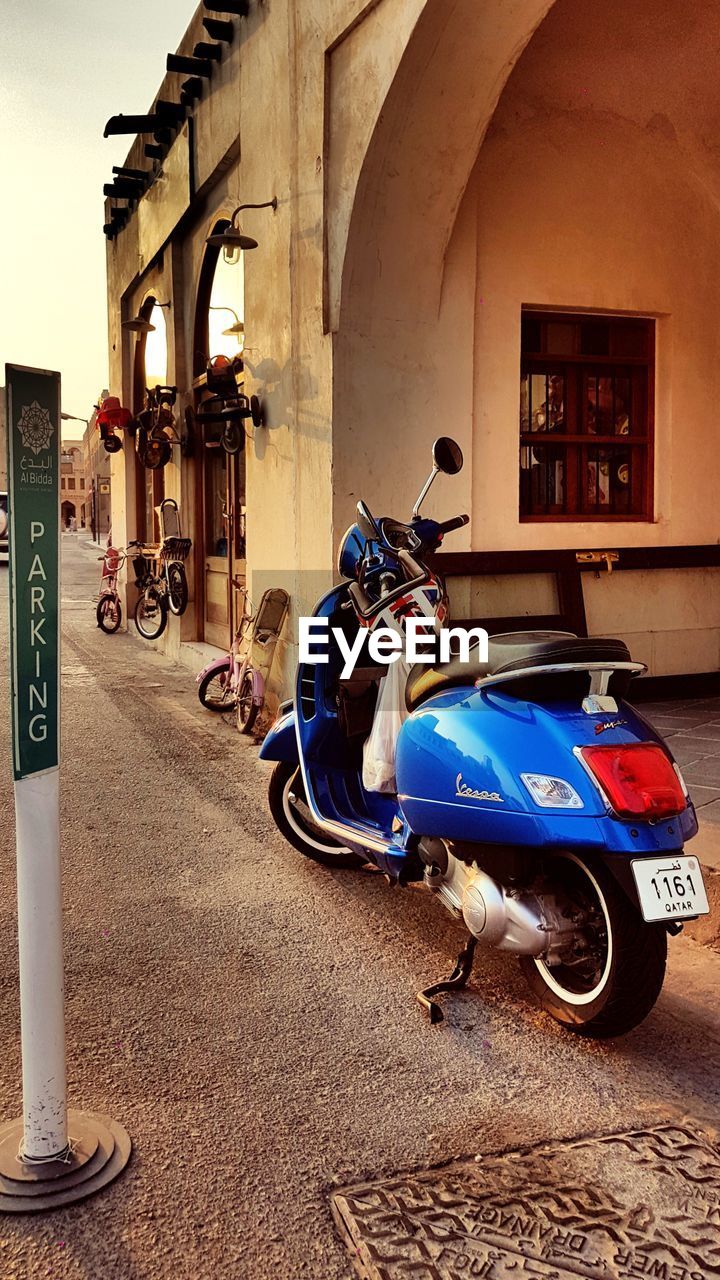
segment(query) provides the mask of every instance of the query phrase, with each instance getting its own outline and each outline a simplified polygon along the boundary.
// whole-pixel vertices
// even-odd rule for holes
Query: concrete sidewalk
[[[638,709],[664,737],[680,767],[696,808],[699,824],[699,833],[690,846],[703,864],[711,911],[710,915],[686,927],[686,932],[698,941],[720,948],[720,697],[640,704]]]

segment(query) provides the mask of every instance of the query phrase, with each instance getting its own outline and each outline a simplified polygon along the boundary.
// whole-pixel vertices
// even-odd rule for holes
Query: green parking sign
[[[6,364],[7,427],[8,453],[11,666],[14,777],[18,780],[59,766],[59,575],[60,425],[60,373]]]

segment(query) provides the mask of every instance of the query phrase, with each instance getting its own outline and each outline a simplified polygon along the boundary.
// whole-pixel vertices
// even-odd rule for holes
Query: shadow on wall
[[[246,351],[242,354],[245,366],[257,383],[256,392],[264,406],[266,414],[266,431],[255,435],[256,453],[259,458],[264,457],[270,432],[275,429],[294,426],[301,435],[313,440],[328,441],[331,434],[331,427],[326,415],[314,412],[307,406],[318,399],[318,387],[317,380],[308,366],[297,360],[288,360],[282,368],[274,359],[266,358],[254,366]]]

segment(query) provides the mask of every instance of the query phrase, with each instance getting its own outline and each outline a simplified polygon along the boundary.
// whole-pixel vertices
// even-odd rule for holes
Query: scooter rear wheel
[[[567,897],[569,887],[573,904],[590,920],[586,932],[588,945],[587,959],[580,957],[572,964],[548,965],[543,957],[520,957],[520,964],[525,978],[542,1007],[566,1029],[588,1037],[609,1038],[626,1033],[642,1022],[654,1006],[663,985],[667,950],[667,935],[663,926],[647,923],[600,860],[587,861],[572,854],[558,856],[548,874]]]
[[[276,766],[270,778],[268,797],[270,810],[278,828],[287,841],[296,849],[307,857],[326,866],[341,868],[356,869],[364,865],[367,859],[335,841],[321,828],[315,824],[307,803],[302,775],[299,766],[281,761]]]

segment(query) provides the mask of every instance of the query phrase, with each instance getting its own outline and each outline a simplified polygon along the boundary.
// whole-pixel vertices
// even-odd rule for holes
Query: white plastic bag
[[[387,673],[381,681],[371,732],[364,745],[362,779],[364,787],[369,791],[395,793],[397,789],[395,774],[395,755],[398,736],[403,723],[408,716],[405,701],[405,689],[410,666],[402,656],[388,666]]]

